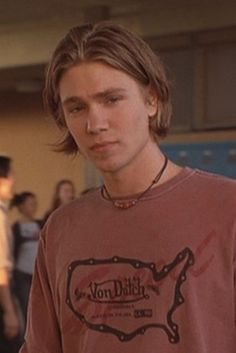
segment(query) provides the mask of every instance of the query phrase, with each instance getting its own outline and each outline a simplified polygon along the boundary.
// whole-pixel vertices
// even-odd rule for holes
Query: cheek
[[[77,144],[78,146],[79,142],[79,141],[83,140],[85,135],[86,130],[86,126],[85,125],[82,121],[77,121],[79,120],[74,121],[66,120],[66,125],[70,133]]]
[[[142,130],[144,134],[145,129],[149,129],[149,120],[148,111],[144,105],[138,105],[132,110],[134,111],[130,112],[132,114],[133,118],[126,122],[129,124],[129,129],[136,129],[134,130],[142,129]]]
[[[19,210],[22,214],[23,213],[27,212],[27,207],[24,206],[26,205],[21,205],[19,206]]]
[[[31,212],[35,213],[37,210],[37,204],[33,204],[32,206],[31,204]]]

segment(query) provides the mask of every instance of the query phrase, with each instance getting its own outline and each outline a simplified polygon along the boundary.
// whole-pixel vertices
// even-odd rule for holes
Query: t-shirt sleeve
[[[25,338],[25,342],[19,353],[49,353],[53,352],[62,353],[60,330],[56,314],[52,292],[50,286],[50,280],[48,273],[45,252],[45,246],[44,239],[41,237],[40,239],[33,280],[30,297],[27,322],[27,326]]]
[[[12,262],[12,252],[11,235],[9,226],[7,222],[7,218],[5,214],[5,213],[0,210],[0,268],[5,268],[11,270],[13,265]]]

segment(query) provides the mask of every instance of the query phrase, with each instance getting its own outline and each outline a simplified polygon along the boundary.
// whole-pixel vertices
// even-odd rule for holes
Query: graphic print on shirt
[[[73,261],[68,268],[66,302],[69,307],[77,318],[89,329],[97,331],[104,334],[114,334],[120,341],[125,342],[132,340],[138,335],[143,335],[149,329],[163,330],[167,337],[170,343],[177,344],[180,340],[178,323],[174,321],[173,315],[180,305],[182,305],[185,301],[181,291],[181,287],[186,280],[188,270],[194,263],[194,257],[193,253],[189,248],[185,248],[176,256],[172,262],[162,267],[160,271],[157,270],[155,263],[147,263],[136,259],[132,259],[115,256],[108,259],[89,259]]]

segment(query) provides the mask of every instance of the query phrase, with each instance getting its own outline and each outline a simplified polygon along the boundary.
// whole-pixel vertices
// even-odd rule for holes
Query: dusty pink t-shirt
[[[181,173],[171,180],[153,189],[132,208],[125,210],[115,209],[111,202],[102,198],[99,191],[92,192],[56,211],[49,220],[42,233],[31,298],[26,342],[21,353],[169,353],[236,353],[235,307],[236,297],[235,293],[236,217],[236,182],[223,177],[185,168]]]

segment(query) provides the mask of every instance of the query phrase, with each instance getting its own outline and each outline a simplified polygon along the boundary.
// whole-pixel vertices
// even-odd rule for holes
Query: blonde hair
[[[136,80],[140,85],[152,88],[156,94],[158,99],[158,109],[156,114],[150,121],[150,131],[155,140],[166,135],[169,129],[172,107],[171,107],[169,87],[164,68],[159,57],[152,51],[148,44],[139,37],[121,26],[108,22],[100,22],[96,24],[88,24],[72,28],[58,44],[52,56],[47,69],[44,96],[45,107],[55,120],[57,124],[65,133],[63,140],[56,145],[58,151],[62,151],[68,153],[76,153],[78,148],[66,125],[61,106],[58,86],[63,73],[71,67],[83,62],[102,62],[110,66],[123,71]]]

